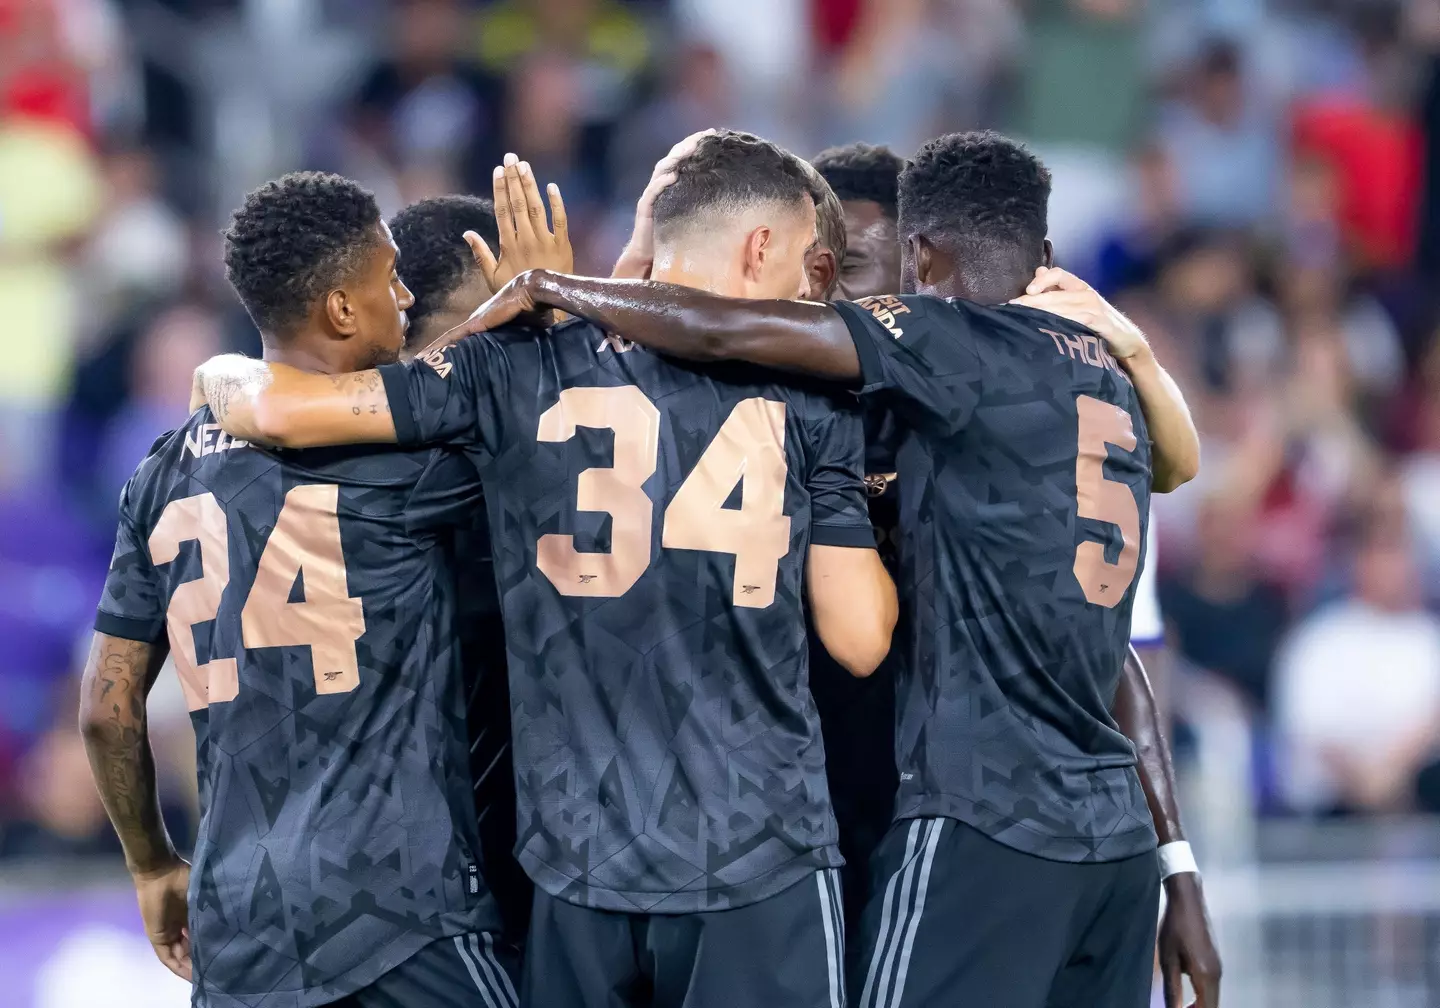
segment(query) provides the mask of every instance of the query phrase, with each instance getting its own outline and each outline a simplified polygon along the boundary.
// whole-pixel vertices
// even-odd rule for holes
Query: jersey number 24
[[[316,691],[321,694],[350,692],[360,684],[356,642],[366,631],[361,598],[349,597],[337,515],[338,485],[310,484],[290,488],[259,560],[256,576],[240,615],[243,647],[309,646],[311,650]],[[169,502],[152,532],[148,543],[153,565],[173,562],[183,541],[199,541],[202,576],[179,585],[172,594],[167,611],[167,627],[178,677],[190,710],[235,699],[239,689],[237,659],[215,657],[199,666],[194,634],[194,625],[215,620],[229,579],[228,518],[212,493],[206,493]],[[289,601],[297,577],[303,577],[305,601]]]

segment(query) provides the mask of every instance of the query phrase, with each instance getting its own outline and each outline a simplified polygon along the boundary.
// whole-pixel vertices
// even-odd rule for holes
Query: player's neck
[[[339,359],[342,355],[328,347],[317,350],[311,341],[301,335],[282,342],[269,337],[264,338],[262,358],[268,362],[282,363],[303,371],[325,374],[341,374],[358,369],[350,361]]]
[[[963,285],[967,288],[966,292],[955,295],[977,303],[988,306],[1001,305],[1025,294],[1028,281],[1015,281],[1008,278],[993,278],[986,281]]]
[[[743,288],[739,287],[727,271],[713,268],[711,263],[694,260],[682,255],[676,255],[664,261],[657,261],[652,271],[651,279],[658,282],[669,283],[718,295],[733,297],[744,296]]]

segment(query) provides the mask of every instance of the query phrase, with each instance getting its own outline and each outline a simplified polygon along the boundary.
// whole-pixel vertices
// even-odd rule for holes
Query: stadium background
[[[388,213],[420,196],[488,186],[488,170],[513,148],[566,193],[581,271],[609,271],[652,163],[685,133],[718,123],[751,129],[805,154],[858,138],[906,152],[937,132],[990,125],[1029,139],[1056,172],[1051,228],[1060,258],[1138,318],[1186,389],[1205,440],[1201,479],[1156,503],[1161,581],[1174,660],[1169,685],[1188,819],[1225,951],[1227,1006],[1440,1006],[1440,818],[1440,724],[1440,0],[495,0],[0,0],[0,820],[0,1008],[151,1008],[187,1004],[186,990],[152,959],[75,727],[79,660],[110,549],[117,491],[152,439],[184,416],[192,366],[219,350],[259,348],[219,269],[219,225],[247,188],[292,167],[330,168],[365,181]],[[183,701],[165,679],[151,707],[176,835],[188,836],[194,755]]]

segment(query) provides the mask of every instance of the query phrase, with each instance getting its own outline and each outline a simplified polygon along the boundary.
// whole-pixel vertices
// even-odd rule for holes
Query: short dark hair
[[[833,189],[841,201],[872,201],[879,205],[891,221],[898,217],[898,199],[899,177],[905,162],[887,146],[857,142],[842,146],[828,148],[817,155],[811,162]]]
[[[950,134],[928,141],[906,164],[899,180],[899,215],[901,235],[923,233],[942,242],[978,245],[977,252],[1000,247],[1039,252],[1047,235],[1051,174],[1038,158],[1022,144],[989,130]]]
[[[364,253],[378,242],[376,229],[382,218],[373,194],[351,179],[324,172],[294,172],[263,185],[248,194],[224,234],[227,277],[252,319],[263,332],[279,332],[301,321],[317,299],[351,275]]]
[[[796,203],[807,194],[813,196],[813,184],[800,160],[776,144],[749,133],[725,129],[703,137],[693,153],[680,162],[676,169],[677,180],[661,192],[655,202],[653,213],[657,230],[688,218],[700,211],[719,208],[737,210],[762,202]]]
[[[464,283],[476,266],[473,255],[463,237],[465,231],[476,231],[497,253],[499,236],[492,200],[468,195],[449,195],[422,200],[399,211],[388,223],[400,252],[398,268],[401,278],[414,297],[414,304],[407,312],[412,328],[441,307],[449,296]]]

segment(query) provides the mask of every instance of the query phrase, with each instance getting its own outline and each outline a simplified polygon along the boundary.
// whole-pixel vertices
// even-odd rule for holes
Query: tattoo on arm
[[[145,702],[168,649],[164,643],[154,645],[96,633],[86,666],[81,701],[81,727],[94,777],[103,802],[124,849],[127,862],[133,872],[153,871],[174,859],[175,853],[161,816],[154,759],[149,743]]]
[[[382,379],[378,371],[372,369],[366,371],[330,377],[332,388],[349,402],[352,415],[359,416],[363,414],[377,415],[390,413],[388,398]]]
[[[202,379],[202,386],[211,411],[222,425],[229,419],[232,405],[235,399],[245,391],[245,380],[236,377],[220,375],[221,376],[207,376]]]

